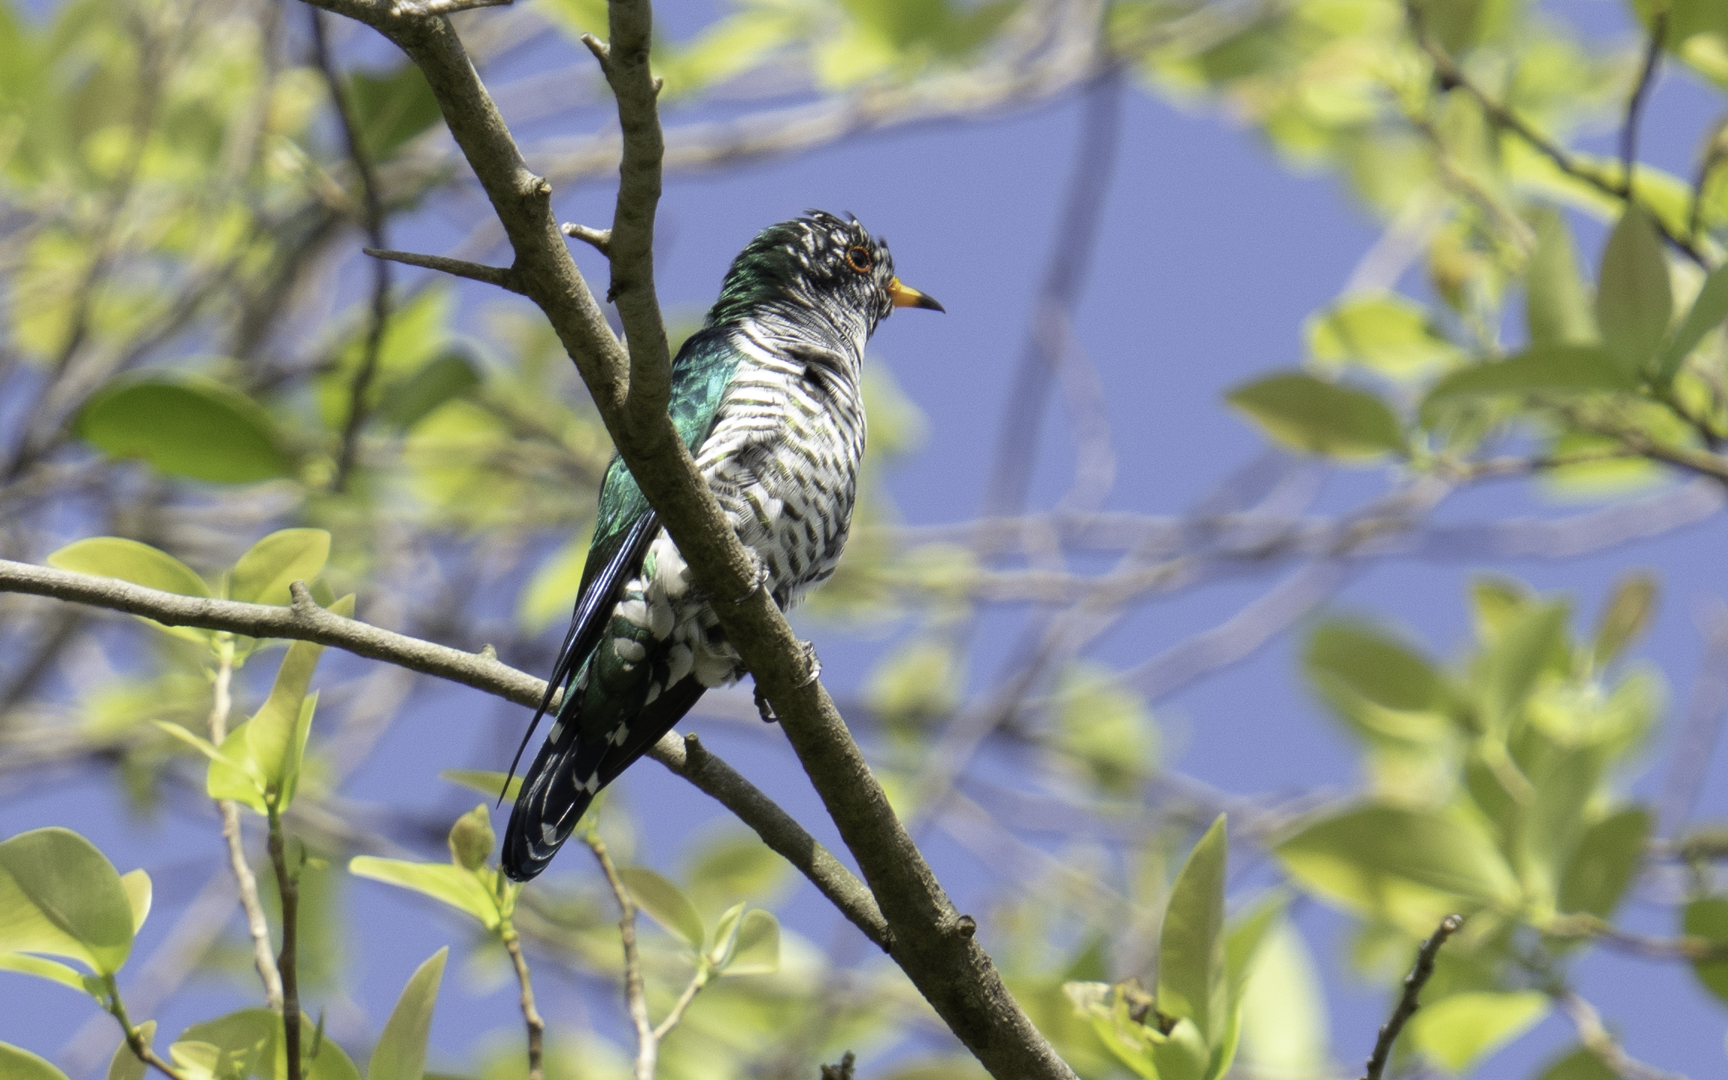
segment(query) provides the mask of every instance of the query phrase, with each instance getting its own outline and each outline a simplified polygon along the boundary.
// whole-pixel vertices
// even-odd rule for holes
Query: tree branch
[[[363,142],[350,99],[329,52],[323,25],[324,11],[310,8],[314,60],[325,80],[340,123],[347,151],[358,179],[362,198],[363,224],[369,244],[368,251],[386,249],[385,212],[376,174],[368,151]],[[336,473],[331,487],[336,491],[345,490],[357,456],[359,434],[368,414],[366,399],[376,374],[381,346],[390,315],[390,259],[376,259],[373,264],[373,288],[371,317],[362,351],[361,361],[349,387],[349,410],[341,434]]]
[[[627,1006],[637,1037],[638,1051],[634,1066],[634,1080],[655,1080],[659,1036],[650,1022],[636,937],[636,907],[627,887],[621,879],[609,855],[608,848],[591,825],[584,834],[584,842],[590,847],[610,886],[620,910],[619,932],[624,956],[624,987]]]
[[[494,267],[449,257],[367,247],[363,252],[376,259],[401,263],[434,270],[496,286],[518,294],[525,294],[513,269]]]
[[[1684,1076],[1656,1068],[1630,1056],[1608,1032],[1595,1008],[1587,1001],[1570,990],[1554,995],[1555,1004],[1572,1022],[1582,1045],[1606,1067],[1623,1080],[1685,1080]]]
[[[1621,135],[1621,153],[1624,196],[1629,200],[1634,197],[1634,187],[1638,138],[1643,108],[1659,67],[1666,36],[1668,13],[1665,4],[1657,4],[1653,12],[1650,32],[1638,78],[1629,97]]]
[[[520,1005],[527,1031],[528,1053],[528,1069],[527,1080],[543,1080],[543,1055],[544,1021],[538,1012],[529,970],[520,943],[520,938],[512,925],[503,933],[503,942],[510,956],[520,986]]]
[[[1363,1080],[1381,1080],[1396,1039],[1405,1025],[1418,1009],[1420,992],[1433,973],[1435,962],[1440,949],[1451,935],[1462,926],[1463,920],[1460,915],[1450,915],[1441,922],[1432,936],[1420,947],[1414,968],[1404,981],[1404,988],[1396,1008],[1386,1024],[1381,1028],[1372,1053],[1367,1062]]]
[[[631,331],[633,356],[626,356],[577,269],[551,208],[551,185],[529,169],[448,20],[401,16],[358,0],[314,0],[319,6],[354,14],[401,47],[423,71],[454,136],[500,218],[515,255],[512,269],[549,321],[581,373],[619,453],[680,550],[746,667],[763,688],[827,811],[862,869],[892,932],[892,956],[958,1037],[995,1076],[1070,1078],[1074,1076],[1016,1003],[898,819],[814,670],[811,658],[758,578],[756,561],[743,547],[673,426],[657,389],[670,367],[655,367],[664,353],[663,337]],[[617,260],[635,243],[638,258],[651,246],[651,208],[658,196],[658,134],[649,135],[643,125],[654,124],[646,59],[649,18],[646,0],[616,0],[609,4],[617,52],[602,61],[613,66],[626,138],[638,138],[636,166],[626,172],[612,242]],[[633,304],[646,297],[638,283],[629,290]]]
[[[280,1012],[284,1002],[282,979],[272,954],[268,925],[258,891],[257,881],[246,856],[239,808],[235,800],[223,799],[215,801],[223,823],[222,834],[226,842],[230,865],[238,887],[238,896],[245,915],[249,934],[252,940],[254,965],[264,986],[266,1006]],[[233,646],[231,641],[220,642],[209,727],[212,745],[220,747],[227,735],[227,722],[231,709],[230,689],[233,670]]]
[[[269,850],[277,881],[282,923],[282,944],[277,966],[281,976],[283,992],[282,1016],[287,1080],[301,1080],[301,1011],[298,994],[297,975],[297,924],[298,888],[297,873],[289,868],[287,861],[286,842],[279,814],[274,802],[269,802],[268,837]]]
[[[0,591],[36,595],[138,615],[166,625],[199,627],[254,637],[306,640],[462,684],[526,707],[537,707],[545,691],[545,682],[487,656],[463,652],[336,615],[318,606],[297,582],[293,607],[251,604],[178,595],[111,579],[0,559]],[[808,878],[852,922],[872,940],[886,949],[887,925],[868,889],[785,811],[692,736],[667,735],[649,752],[655,759],[721,803]]]

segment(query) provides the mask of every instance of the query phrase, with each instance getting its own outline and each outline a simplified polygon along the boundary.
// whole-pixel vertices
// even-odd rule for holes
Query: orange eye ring
[[[846,260],[849,267],[856,272],[862,274],[871,272],[873,265],[873,261],[870,252],[859,245],[849,248],[846,254]]]

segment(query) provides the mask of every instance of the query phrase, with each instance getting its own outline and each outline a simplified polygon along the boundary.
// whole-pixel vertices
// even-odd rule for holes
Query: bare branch
[[[608,848],[591,825],[584,833],[583,838],[592,851],[610,886],[620,910],[619,932],[624,956],[624,987],[628,1011],[637,1035],[638,1051],[634,1066],[635,1080],[654,1080],[659,1038],[650,1021],[636,936],[636,907],[628,889],[619,875],[609,855]]]
[[[1372,1053],[1367,1062],[1363,1080],[1381,1080],[1395,1041],[1404,1026],[1420,1007],[1419,994],[1432,975],[1438,953],[1449,937],[1463,925],[1463,918],[1458,915],[1450,915],[1441,922],[1432,936],[1420,946],[1414,968],[1404,981],[1404,989],[1396,1008],[1386,1024],[1381,1027]]]
[[[605,249],[612,271],[606,299],[615,303],[630,347],[629,394],[625,406],[627,423],[644,434],[663,427],[671,390],[671,358],[655,290],[653,256],[655,218],[661,191],[661,163],[665,148],[657,111],[658,82],[650,71],[652,5],[646,0],[616,0],[608,5],[610,41],[603,47],[587,39],[616,98],[623,143],[614,220]]]
[[[596,229],[577,223],[566,223],[560,227],[565,235],[578,239],[588,244],[604,255],[610,256],[610,250],[612,231],[608,229]]]
[[[364,144],[347,89],[331,58],[324,29],[325,12],[309,7],[314,58],[330,92],[361,191],[364,224],[370,251],[386,249],[385,212],[374,165]],[[368,414],[366,399],[376,374],[382,342],[390,315],[390,260],[379,258],[373,262],[373,290],[370,319],[360,361],[349,387],[349,411],[343,427],[333,487],[337,492],[345,489],[357,455],[359,434]]]
[[[707,973],[699,967],[697,972],[691,978],[670,1011],[654,1029],[652,1034],[656,1042],[664,1039],[682,1019],[689,1006],[708,980]]]
[[[1582,1045],[1606,1067],[1623,1080],[1686,1080],[1683,1075],[1664,1071],[1631,1057],[1605,1028],[1598,1013],[1590,1003],[1573,992],[1567,991],[1554,995],[1555,1004],[1572,1022]]]
[[[434,270],[496,286],[517,294],[526,295],[514,268],[494,267],[459,259],[441,256],[372,248],[368,247],[363,252],[376,259],[396,262]]]
[[[518,978],[520,990],[520,1005],[527,1031],[528,1053],[528,1071],[527,1080],[543,1080],[543,1055],[544,1021],[538,1012],[530,975],[517,932],[512,927],[503,934],[503,942],[511,958],[513,966]]]
[[[238,887],[238,898],[245,915],[249,934],[252,940],[254,965],[264,986],[266,1006],[280,1012],[284,1002],[282,978],[272,955],[269,928],[259,895],[257,881],[246,856],[239,807],[234,800],[223,799],[215,801],[223,823],[222,834],[226,843],[230,866]],[[231,708],[230,688],[233,670],[233,644],[228,640],[218,650],[218,666],[214,682],[213,705],[209,720],[211,742],[220,748],[227,734],[227,723]]]
[[[287,865],[286,840],[275,802],[270,802],[268,817],[268,847],[277,882],[282,924],[281,949],[277,963],[282,982],[283,994],[282,1014],[287,1080],[301,1080],[301,1027],[302,1017],[297,983],[298,873]]]
[[[442,16],[475,9],[510,5],[514,0],[399,0],[392,8],[391,14],[398,17],[413,17]]]
[[[1665,5],[1659,4],[1654,7],[1650,32],[1638,78],[1629,97],[1621,134],[1622,181],[1625,197],[1630,200],[1634,195],[1635,172],[1637,164],[1637,144],[1643,108],[1658,71],[1665,42],[1668,18],[1668,11]]]
[[[396,633],[332,613],[318,606],[299,582],[293,589],[297,601],[290,608],[177,595],[105,578],[0,559],[0,592],[32,594],[135,614],[166,625],[195,626],[256,637],[308,640],[465,685],[529,708],[539,705],[546,683],[485,655],[476,655]],[[874,942],[886,948],[888,927],[868,889],[786,812],[692,736],[685,739],[669,733],[650,753],[656,760],[723,804],[804,875]]]

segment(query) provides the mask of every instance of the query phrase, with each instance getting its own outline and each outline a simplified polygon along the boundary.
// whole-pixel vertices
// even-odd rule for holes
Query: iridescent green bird
[[[943,310],[935,300],[899,283],[886,243],[852,219],[814,211],[762,231],[734,261],[702,329],[687,340],[673,363],[671,418],[741,540],[759,558],[771,595],[784,611],[833,573],[847,537],[866,435],[860,376],[865,342],[896,306]],[[575,611],[535,725],[558,687],[566,691],[550,733],[524,779],[504,840],[502,866],[511,879],[526,881],[542,872],[597,793],[669,731],[708,688],[729,684],[744,674],[737,655],[627,468],[614,458],[603,481],[594,535]]]

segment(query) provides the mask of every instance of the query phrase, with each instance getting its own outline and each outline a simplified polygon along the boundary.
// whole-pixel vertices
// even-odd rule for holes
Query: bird
[[[778,606],[787,611],[834,572],[847,538],[866,437],[861,375],[865,344],[880,322],[901,306],[944,311],[937,300],[899,282],[887,244],[852,217],[813,210],[762,230],[733,261],[701,328],[686,340],[672,363],[671,419]],[[557,690],[564,690],[548,735],[525,775],[506,830],[500,864],[508,878],[525,883],[544,870],[597,794],[671,729],[708,689],[731,684],[746,674],[714,613],[626,465],[614,455],[602,481],[593,535],[574,611],[544,697],[517,753],[517,762]]]

